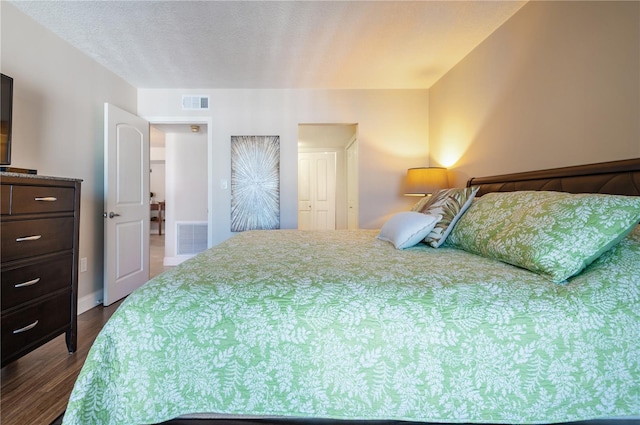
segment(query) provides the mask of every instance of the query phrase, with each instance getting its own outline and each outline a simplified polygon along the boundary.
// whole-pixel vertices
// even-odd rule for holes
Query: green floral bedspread
[[[389,419],[436,422],[543,423],[640,414],[640,227],[566,285],[556,285],[525,270],[449,248],[434,249],[423,245],[402,251],[376,238],[376,230],[317,232],[279,230],[245,232],[157,277],[129,296],[103,329],[92,348],[70,398],[63,424],[151,424],[194,412],[350,419]]]

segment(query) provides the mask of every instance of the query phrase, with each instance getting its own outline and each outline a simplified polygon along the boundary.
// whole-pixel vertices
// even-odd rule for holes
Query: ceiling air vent
[[[209,110],[209,96],[186,95],[182,95],[182,110]]]

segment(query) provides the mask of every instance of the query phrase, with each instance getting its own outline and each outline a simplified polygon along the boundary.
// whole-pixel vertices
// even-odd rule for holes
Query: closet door
[[[327,153],[300,153],[298,161],[298,228],[302,230],[335,230],[336,204],[336,152]]]

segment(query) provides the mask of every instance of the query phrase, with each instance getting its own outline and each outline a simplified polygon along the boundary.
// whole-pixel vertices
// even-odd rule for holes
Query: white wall
[[[103,102],[109,102],[135,114],[137,105],[137,90],[87,57],[19,11],[10,3],[3,0],[0,4],[1,24],[1,72],[14,77],[14,92],[12,166],[37,169],[39,174],[83,179],[81,197],[79,258],[87,257],[88,271],[79,275],[79,312],[93,307],[102,293],[103,271],[103,131]]]
[[[433,163],[453,167],[457,183],[462,185],[469,176],[482,176],[640,157],[640,2],[593,1],[555,2],[532,1],[524,6],[430,89],[430,153]]]
[[[202,126],[199,133],[184,132],[166,133],[166,197],[165,248],[165,265],[176,265],[185,259],[177,257],[176,238],[176,222],[207,222],[208,216],[207,148],[207,140],[206,127]]]
[[[415,200],[402,196],[401,187],[407,168],[427,165],[428,153],[428,90],[177,90],[141,89],[138,93],[138,114],[146,118],[158,117],[211,116],[213,148],[209,158],[213,167],[213,180],[210,193],[213,203],[213,245],[233,235],[230,231],[230,190],[221,188],[219,183],[223,178],[230,182],[230,136],[235,135],[280,135],[281,146],[281,228],[297,228],[297,145],[298,123],[339,123],[358,124],[359,136],[360,226],[364,228],[378,228],[394,212],[407,209]],[[181,111],[181,98],[183,94],[210,95],[210,111]]]

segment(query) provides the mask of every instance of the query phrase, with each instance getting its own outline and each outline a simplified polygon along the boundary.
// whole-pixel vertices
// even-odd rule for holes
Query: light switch
[[[223,189],[227,189],[228,187],[228,183],[227,179],[221,179],[220,182],[220,188]]]

